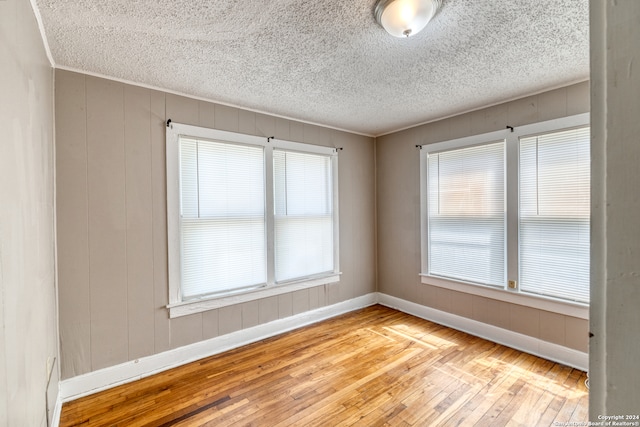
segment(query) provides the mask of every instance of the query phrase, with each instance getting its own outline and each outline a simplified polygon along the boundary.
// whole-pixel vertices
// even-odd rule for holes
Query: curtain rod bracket
[[[514,131],[514,127],[508,125],[507,124],[506,129],[509,129],[512,134]]]
[[[171,127],[171,124],[172,120],[170,119],[169,118],[166,122],[166,127],[169,127],[167,128]]]

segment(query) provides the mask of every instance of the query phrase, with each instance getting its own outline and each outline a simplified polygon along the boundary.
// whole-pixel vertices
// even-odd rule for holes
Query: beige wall
[[[3,133],[0,139],[0,426],[47,426],[47,389],[51,410],[56,399],[58,386],[57,343],[56,296],[55,288],[53,120],[53,72],[46,56],[34,14],[28,0],[7,0],[0,3],[0,115],[3,125]],[[47,385],[50,373],[52,379],[48,390]]]
[[[636,0],[623,0],[615,2],[590,2],[592,91],[592,258],[590,328],[594,335],[590,344],[590,420],[597,421],[601,415],[638,415],[640,411],[640,295],[640,101],[640,73],[637,65],[640,60],[640,3]]]
[[[588,325],[586,320],[424,284],[420,280],[420,228],[419,151],[414,145],[433,143],[503,129],[507,126],[518,126],[589,111],[589,82],[578,84],[465,114],[377,138],[376,152],[377,168],[378,290],[396,297],[544,340],[550,342],[586,352],[588,345]]]
[[[56,74],[56,143],[60,326],[62,377],[67,378],[349,299],[375,291],[374,210],[374,144],[372,138],[355,135],[80,74],[58,70]],[[342,275],[339,283],[267,298],[169,320],[166,306],[168,297],[165,168],[165,120],[249,134],[344,148],[339,155],[340,233],[340,263]]]

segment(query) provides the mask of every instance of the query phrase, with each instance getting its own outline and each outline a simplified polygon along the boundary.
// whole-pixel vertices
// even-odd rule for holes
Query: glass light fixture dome
[[[391,35],[400,38],[413,36],[422,30],[435,15],[441,4],[442,0],[378,0],[375,7],[374,11],[377,22]]]

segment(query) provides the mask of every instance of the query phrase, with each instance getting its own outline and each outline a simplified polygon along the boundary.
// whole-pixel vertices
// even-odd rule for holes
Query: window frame
[[[532,223],[543,224],[549,233],[549,223],[557,224],[559,220],[568,226],[580,229],[579,236],[574,242],[583,242],[582,237],[586,235],[589,241],[587,245],[582,246],[572,246],[569,256],[586,247],[589,254],[590,252],[590,224],[591,220],[590,207],[590,199],[584,204],[581,213],[577,213],[569,214],[571,207],[558,214],[541,213],[538,209],[545,206],[544,201],[539,203],[538,196],[541,200],[545,200],[544,190],[538,189],[538,185],[542,185],[546,171],[548,171],[550,164],[546,162],[538,162],[538,159],[545,154],[548,147],[544,141],[544,137],[551,135],[556,139],[561,132],[584,131],[585,129],[587,134],[590,134],[590,129],[588,125],[586,126],[576,126],[551,132],[539,132],[529,135],[522,135],[519,137],[518,146],[521,151],[523,147],[524,139],[535,139],[536,143],[536,163],[538,163],[535,168],[536,174],[536,209],[537,213],[534,215],[526,215],[521,209],[519,212],[519,233],[518,237],[522,239],[525,230],[531,227]],[[523,273],[523,269],[527,264],[525,259],[527,256],[527,242],[531,250],[531,240],[527,241],[519,241],[519,276],[518,289],[530,288],[522,291],[531,294],[542,294],[544,288],[543,281],[525,284],[523,280],[526,273]],[[573,284],[567,283],[563,293],[579,290],[586,293],[587,300],[589,300],[589,271],[582,271],[582,280],[578,281],[572,280],[568,280]],[[589,145],[585,152],[580,152],[581,156],[585,154],[589,157],[590,162],[590,138],[582,138],[578,135],[573,135],[578,139],[572,139],[571,143],[588,141]],[[556,292],[560,293],[561,286],[557,290],[554,284],[550,286],[546,295],[553,298],[552,294]],[[520,174],[519,190],[522,191],[523,185],[522,174]],[[519,199],[521,205],[526,198],[520,192]],[[519,152],[519,166],[522,165],[522,152]],[[580,299],[580,295],[576,294],[576,301],[588,304]],[[570,170],[572,166],[569,165],[562,169],[563,172]],[[558,189],[558,182],[553,180],[553,187]],[[590,180],[586,180],[588,186],[589,196],[590,194]],[[586,166],[587,171],[590,167],[590,163],[586,165],[582,162],[581,166]],[[577,283],[584,283],[585,287],[577,287]],[[562,283],[563,278],[559,278],[558,283]],[[580,258],[578,262],[584,261],[584,258]],[[586,261],[590,264],[588,256]],[[566,199],[563,198],[566,207]],[[550,247],[554,245],[549,242]],[[555,248],[557,251],[558,247],[556,244]],[[550,253],[554,249],[549,249]],[[567,184],[572,185],[571,181]]]
[[[503,138],[498,138],[494,140],[487,140],[479,144],[471,144],[463,146],[441,150],[428,150],[423,154],[426,158],[427,165],[425,166],[426,178],[424,182],[426,187],[425,192],[425,217],[427,222],[425,226],[428,234],[422,234],[424,238],[424,247],[427,255],[423,261],[422,271],[428,271],[432,264],[433,257],[429,250],[430,239],[429,233],[431,221],[429,217],[429,197],[428,188],[429,184],[428,173],[428,163],[430,154],[440,154],[452,151],[461,150],[471,148],[478,148],[498,144],[502,144],[503,148],[503,162],[504,173],[506,173],[506,161],[504,155],[507,141]],[[431,276],[449,280],[465,282],[463,278],[448,277],[445,275],[435,275]],[[503,177],[503,199],[506,204],[506,186],[504,176]],[[479,284],[490,287],[494,287],[498,286],[489,283],[471,282],[467,283]],[[506,276],[506,264],[502,267],[503,275],[503,281]],[[504,229],[507,219],[505,213],[502,219]],[[503,253],[506,253],[506,245],[503,249]],[[506,236],[506,230],[503,230],[503,234]],[[437,221],[437,217],[434,219]],[[473,217],[476,219],[479,217]]]
[[[274,274],[273,282],[279,284],[304,280],[304,276],[296,276],[280,280],[277,279],[278,273],[277,269],[278,263],[278,240],[277,236],[278,222],[278,218],[282,223],[296,219],[299,220],[313,218],[320,218],[331,219],[332,227],[336,222],[333,214],[335,207],[335,200],[333,196],[335,189],[333,185],[335,181],[333,178],[334,171],[331,162],[332,158],[329,156],[329,164],[328,177],[331,182],[329,183],[331,194],[327,194],[326,202],[331,212],[320,215],[316,213],[314,214],[306,214],[289,215],[288,213],[282,214],[278,214],[276,204],[277,195],[276,184],[273,185],[274,193],[273,201],[274,239]],[[281,147],[274,146],[271,154],[278,152],[285,153],[285,160],[287,153],[306,155],[311,155],[318,154],[291,149],[285,149]],[[310,277],[322,276],[329,274],[328,272],[319,272]],[[276,162],[272,161],[274,173],[271,176],[276,177]],[[337,236],[333,233],[332,240],[332,244],[335,249],[336,242],[335,239]],[[283,192],[288,198],[288,189]],[[337,261],[334,255],[333,264],[335,265]],[[285,188],[289,187],[285,183]]]
[[[339,253],[338,150],[330,147],[231,132],[172,122],[168,122],[166,130],[167,239],[168,253],[168,279],[169,303],[166,307],[171,318],[178,317],[272,296],[323,285],[340,281]],[[181,240],[180,149],[179,142],[181,137],[196,139],[202,139],[225,143],[255,146],[261,146],[264,150],[264,164],[266,251],[266,261],[267,279],[266,283],[253,288],[206,295],[196,299],[182,300],[181,293]],[[277,283],[275,281],[275,237],[273,162],[273,149],[330,156],[333,197],[333,247],[334,271]]]
[[[563,314],[588,320],[589,304],[541,295],[522,292],[519,288],[511,289],[507,286],[509,280],[519,281],[519,146],[520,138],[533,135],[553,132],[591,125],[589,112],[565,117],[502,130],[424,145],[420,146],[420,222],[421,262],[420,283],[475,295]],[[506,230],[505,248],[506,278],[503,288],[434,276],[428,273],[428,231],[428,154],[491,143],[500,140],[505,140],[505,187]]]

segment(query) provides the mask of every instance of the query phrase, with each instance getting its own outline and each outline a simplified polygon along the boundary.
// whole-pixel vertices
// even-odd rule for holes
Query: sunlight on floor
[[[439,337],[433,334],[426,334],[422,331],[420,338],[399,329],[399,328],[410,329],[403,325],[399,325],[392,327],[384,327],[383,329],[392,333],[413,341],[426,347],[434,349],[444,349],[456,346],[458,346],[458,344],[448,340]]]
[[[493,367],[498,367],[509,376],[515,376],[524,379],[528,385],[537,389],[550,392],[554,394],[563,396],[569,399],[579,399],[589,394],[584,383],[579,383],[574,386],[569,386],[542,375],[520,367],[514,364],[507,363],[501,360],[497,360],[491,356],[479,359],[475,363],[488,368]]]

